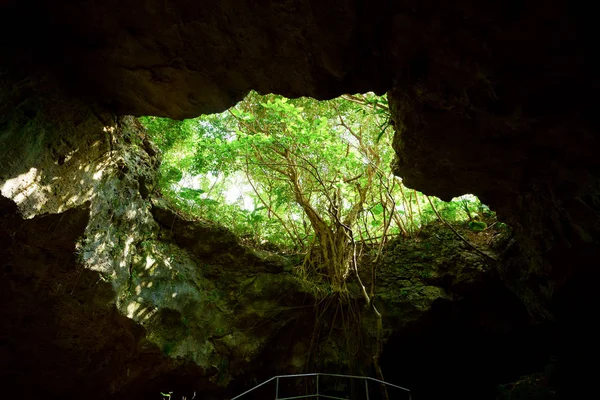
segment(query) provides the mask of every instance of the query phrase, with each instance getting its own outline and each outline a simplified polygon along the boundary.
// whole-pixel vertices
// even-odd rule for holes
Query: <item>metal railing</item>
[[[232,398],[231,400],[236,400],[269,383],[275,381],[275,400],[287,400],[313,398],[320,399],[325,399],[346,400],[349,398],[328,395],[320,393],[319,382],[319,377],[334,377],[352,379],[359,379],[364,381],[365,391],[365,399],[369,400],[369,381],[394,388],[406,392],[409,400],[411,400],[411,393],[409,389],[370,377],[349,375],[318,373],[308,373],[306,374],[278,375],[267,380],[237,396]],[[304,395],[288,397],[280,397],[280,380],[292,378],[302,378],[304,377],[315,377],[316,381],[316,393]]]

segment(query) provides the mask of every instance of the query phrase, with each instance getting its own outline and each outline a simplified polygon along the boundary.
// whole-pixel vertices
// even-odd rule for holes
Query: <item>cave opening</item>
[[[461,238],[466,246],[491,259],[502,251],[512,236],[510,227],[498,220],[495,213],[473,195],[464,195],[447,202],[406,187],[390,170],[394,154],[391,144],[391,117],[386,96],[377,96],[372,93],[347,95],[328,101],[320,101],[309,98],[290,99],[276,95],[260,95],[252,91],[244,100],[225,112],[179,121],[156,117],[140,117],[150,139],[159,147],[162,158],[157,195],[187,218],[223,225],[237,236],[244,245],[286,258],[294,275],[327,291],[352,291],[362,285],[372,285],[371,297],[380,304],[385,318],[396,313],[373,292],[377,282],[371,275],[373,266],[386,250],[388,242],[407,241],[412,242],[427,241],[432,235],[441,238],[440,247],[445,248],[444,240],[455,241]],[[500,320],[480,322],[484,332],[478,336],[472,322],[466,322],[462,314],[485,319],[486,307],[469,306],[485,297],[488,306],[494,302],[481,294],[487,290],[480,287],[452,294],[467,300],[447,301],[454,312],[436,302],[426,319],[433,319],[438,326],[423,328],[418,335],[389,333],[381,355],[388,376],[398,380],[407,386],[418,385],[420,398],[432,398],[441,393],[421,389],[428,386],[418,379],[429,374],[425,369],[419,369],[420,375],[398,367],[388,354],[402,353],[401,347],[408,342],[408,348],[429,347],[425,343],[440,332],[457,331],[449,340],[461,342],[453,347],[473,350],[469,343],[474,340],[487,341],[486,349],[493,340],[504,340],[512,336],[523,338],[515,330],[524,330],[523,310],[514,305],[518,317],[507,312],[489,318]],[[502,363],[474,393],[473,397],[494,395],[498,384],[531,372],[531,367],[506,373],[510,366]],[[336,229],[345,235],[345,241],[336,241],[332,252],[345,253],[346,259],[337,259],[333,264],[343,272],[328,270],[327,252],[320,252],[324,235],[336,236]],[[363,366],[347,368],[357,361],[340,358],[339,370],[331,370],[336,365],[326,365],[330,372],[340,372],[377,374],[361,350]],[[442,273],[416,270],[426,281],[424,285],[433,283],[452,292],[455,278]],[[425,357],[450,357],[440,347],[431,346]],[[415,365],[423,356],[411,352],[406,365]],[[493,333],[494,325],[511,324],[516,318],[518,327],[501,328]],[[303,367],[324,366],[315,354],[312,363]],[[333,329],[336,316],[328,311],[323,313],[333,320],[328,326]],[[352,262],[356,262],[358,280],[351,274]],[[493,352],[489,362],[495,363],[501,352]],[[461,376],[474,370],[457,368]],[[431,253],[418,255],[432,262]],[[509,302],[519,302],[503,291]],[[401,286],[396,289],[404,295],[408,291]],[[238,385],[239,390],[249,389],[245,384]]]
[[[224,112],[181,121],[155,117],[140,117],[152,141],[158,145],[162,156],[158,191],[171,205],[187,215],[222,224],[251,245],[284,248],[288,251],[306,251],[315,240],[315,224],[311,224],[309,209],[317,212],[316,218],[331,226],[336,219],[344,220],[353,209],[358,210],[350,225],[356,226],[356,239],[376,247],[398,235],[407,238],[417,236],[424,226],[438,218],[468,225],[474,231],[484,231],[488,227],[483,218],[508,229],[504,223],[495,221],[495,213],[473,195],[463,195],[446,202],[407,187],[391,171],[394,154],[391,144],[393,128],[386,96],[370,94],[347,95],[328,101],[320,101],[309,98],[290,99],[275,95],[263,96],[252,92],[235,106]]]
[[[88,288],[111,287],[116,294],[118,312],[143,327],[120,328],[111,362],[100,353],[93,357],[100,371],[133,354],[187,361],[185,365],[151,378],[153,382],[136,393],[153,396],[161,392],[188,397],[199,390],[226,397],[249,388],[257,379],[288,371],[317,370],[378,375],[371,362],[381,333],[380,368],[387,380],[413,389],[416,397],[425,399],[443,395],[488,399],[497,395],[499,385],[543,369],[548,360],[546,327],[533,328],[523,301],[500,282],[492,263],[497,259],[522,265],[511,228],[498,220],[495,213],[470,194],[446,202],[409,188],[391,172],[392,150],[391,116],[385,95],[359,94],[323,102],[252,93],[243,101],[224,113],[183,121],[154,117],[120,117],[112,123],[103,122],[95,132],[93,151],[107,150],[102,162],[89,167],[82,144],[74,151],[64,142],[59,151],[49,145],[53,167],[78,171],[92,188],[87,200],[75,186],[68,186],[70,198],[90,209],[90,218],[76,246],[79,263],[100,275]],[[68,279],[70,289],[59,295],[69,297],[80,287],[79,272],[54,276],[53,291],[59,291],[61,279]],[[57,189],[45,184],[48,167],[23,174],[48,194]],[[380,334],[372,311],[363,312],[362,286],[385,321]],[[345,247],[323,251],[322,236],[337,245],[340,236]],[[17,179],[9,181],[8,189],[19,188]],[[463,380],[468,374],[479,383],[473,385]],[[79,344],[80,333],[69,339]],[[31,216],[44,207],[41,201]],[[129,324],[114,316],[120,326]],[[342,257],[330,258],[335,251]]]

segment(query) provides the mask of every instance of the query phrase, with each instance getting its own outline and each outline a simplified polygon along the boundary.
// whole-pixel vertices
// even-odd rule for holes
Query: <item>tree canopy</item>
[[[335,286],[341,286],[359,252],[369,250],[380,251],[388,239],[399,234],[405,237],[415,236],[425,224],[436,218],[436,214],[453,221],[471,221],[476,213],[490,211],[473,196],[465,196],[447,204],[403,186],[401,179],[391,173],[390,167],[393,157],[389,112],[386,98],[373,95],[347,95],[328,101],[318,101],[308,98],[289,99],[276,95],[262,96],[252,92],[236,106],[225,112],[182,121],[153,117],[140,118],[164,155],[160,173],[160,185],[163,195],[186,213],[221,223],[242,237],[259,244],[269,243],[286,250],[305,254],[304,265],[306,271],[324,276]]]

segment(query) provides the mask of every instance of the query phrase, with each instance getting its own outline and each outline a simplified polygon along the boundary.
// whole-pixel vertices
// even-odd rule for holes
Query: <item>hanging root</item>
[[[338,301],[328,338],[332,334],[335,322],[339,312],[340,318],[345,329],[348,349],[350,351],[350,333],[354,331],[351,319],[360,319],[360,313],[353,309],[351,301],[347,291],[346,282],[347,274],[353,270],[358,282],[361,294],[365,301],[365,307],[373,309],[376,319],[376,342],[375,351],[372,358],[377,377],[380,381],[385,381],[380,363],[380,358],[383,348],[383,327],[382,316],[375,305],[374,300],[374,286],[375,274],[372,270],[373,280],[370,296],[358,272],[357,248],[351,227],[338,220],[351,244],[351,256],[348,263],[342,263],[347,267],[343,272],[343,276],[338,276],[338,269],[335,274],[330,274],[330,283],[334,290],[324,304],[316,306],[315,324],[305,366],[309,366],[318,345],[322,337],[323,318],[335,297]],[[311,250],[305,259],[302,268],[303,275],[307,276],[314,267],[315,260],[311,257]],[[382,395],[383,400],[389,400],[386,386],[381,385]],[[344,316],[343,304],[345,299],[348,303],[348,313]],[[328,260],[318,260],[322,262]]]
[[[374,312],[377,320],[376,327],[377,328],[376,335],[376,350],[373,356],[373,361],[377,376],[380,381],[385,381],[379,361],[383,346],[383,328],[382,317],[375,305],[374,300],[374,292],[371,297],[370,297],[363,283],[358,270],[356,251],[356,245],[350,228],[347,228],[353,245],[353,253],[352,266],[361,289],[364,298],[366,302],[366,308],[370,305]],[[385,385],[382,385],[381,389],[382,391],[382,395],[385,400],[389,400],[389,396]]]
[[[385,381],[381,367],[379,362],[382,351],[383,345],[383,331],[382,316],[372,302],[372,307],[377,319],[377,341],[375,354],[373,356],[373,361],[377,376],[380,381]],[[381,385],[382,396],[385,400],[389,400],[389,396],[385,385]]]

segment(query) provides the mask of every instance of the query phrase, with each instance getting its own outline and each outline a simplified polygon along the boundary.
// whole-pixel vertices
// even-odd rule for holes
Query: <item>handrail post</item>
[[[279,398],[279,375],[276,379],[276,395],[275,400],[278,400]]]
[[[366,396],[366,400],[369,400],[369,396],[368,381],[367,379],[364,379],[365,384]]]
[[[316,395],[317,400],[319,400],[319,394],[320,396],[319,387],[319,374],[317,374],[316,377]]]

